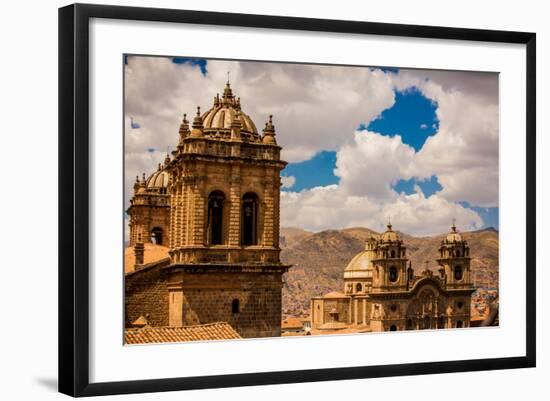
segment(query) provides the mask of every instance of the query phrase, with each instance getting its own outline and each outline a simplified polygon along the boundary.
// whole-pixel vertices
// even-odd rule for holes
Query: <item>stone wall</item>
[[[217,322],[227,322],[244,338],[281,336],[281,290],[282,284],[281,273],[210,273],[202,274],[192,273],[185,273],[177,274],[176,279],[170,281],[170,325],[184,325],[184,326]],[[238,312],[234,311],[233,304],[234,300],[238,300]]]
[[[168,259],[164,262],[158,263],[153,266],[146,267],[126,275],[125,280],[125,327],[131,327],[131,323],[141,316],[145,316],[151,326],[168,326],[168,294],[167,285],[164,273],[162,271],[162,267],[168,265]]]

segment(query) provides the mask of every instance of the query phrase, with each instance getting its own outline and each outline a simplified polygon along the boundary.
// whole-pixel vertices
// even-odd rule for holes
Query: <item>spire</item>
[[[140,182],[139,177],[140,176],[136,175],[136,180],[133,187],[134,188],[134,192],[138,192],[137,191],[140,187],[141,183]]]
[[[140,186],[142,187],[146,187],[146,174],[144,173],[142,173],[142,181],[140,182]]]
[[[388,231],[392,231],[391,217],[392,216],[388,217],[387,229]]]
[[[234,98],[232,91],[229,81],[228,80],[224,89],[223,96],[223,100],[228,101]]]
[[[203,136],[203,121],[201,117],[200,110],[200,106],[197,107],[197,112],[194,118],[192,127],[193,129],[191,133],[191,136],[195,137],[199,136]]]
[[[457,231],[456,228],[456,218],[453,218],[452,221],[452,228],[451,226],[452,232],[456,232]]]
[[[263,131],[263,135],[262,142],[265,144],[277,145],[275,138],[275,128],[273,124],[272,117],[274,116],[270,115],[269,117],[269,121],[265,123],[265,127]]]

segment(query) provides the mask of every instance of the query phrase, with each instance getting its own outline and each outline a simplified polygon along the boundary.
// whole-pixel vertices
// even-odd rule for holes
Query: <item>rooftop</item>
[[[213,323],[193,326],[173,327],[150,327],[125,329],[124,340],[125,344],[165,343],[172,342],[204,341],[213,340],[220,340],[241,339],[240,335],[226,322]]]

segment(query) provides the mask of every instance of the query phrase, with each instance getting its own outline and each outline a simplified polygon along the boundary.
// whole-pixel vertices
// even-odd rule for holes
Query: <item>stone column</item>
[[[273,181],[270,176],[265,182],[264,189],[264,197],[263,224],[262,245],[268,247],[274,246],[274,228],[274,185]]]
[[[362,321],[363,325],[366,325],[367,317],[367,305],[366,298],[363,298],[363,314]]]
[[[241,218],[240,214],[241,204],[241,170],[239,165],[233,165],[232,168],[230,192],[229,197],[230,197],[229,220],[228,243],[229,246],[236,247],[240,246],[241,224]]]
[[[358,301],[355,297],[354,302],[354,324],[358,325]]]

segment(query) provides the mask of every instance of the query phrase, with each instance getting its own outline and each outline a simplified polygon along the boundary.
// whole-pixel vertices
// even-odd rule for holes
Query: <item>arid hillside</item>
[[[294,265],[285,276],[285,284],[283,290],[283,315],[301,316],[309,314],[310,297],[343,290],[343,270],[354,255],[364,249],[365,241],[371,233],[379,234],[367,228],[358,227],[339,230],[331,230],[314,233],[297,228],[281,228],[281,261]],[[498,231],[491,228],[479,231],[462,233],[469,244],[474,276],[474,284],[478,287],[489,288],[498,287],[498,266],[499,242]],[[445,234],[429,237],[414,237],[403,233],[399,233],[407,248],[407,256],[411,261],[417,275],[427,267],[435,271],[438,267],[435,261],[438,254],[437,250]]]

